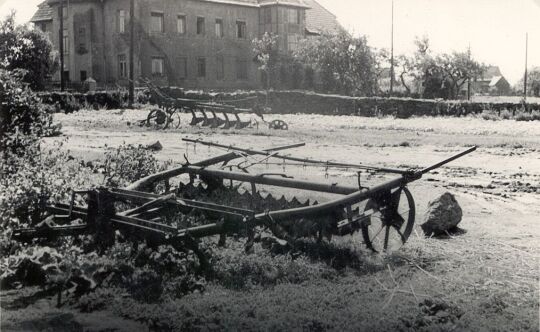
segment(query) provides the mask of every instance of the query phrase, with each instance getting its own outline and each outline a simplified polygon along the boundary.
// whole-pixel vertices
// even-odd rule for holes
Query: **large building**
[[[134,21],[134,68],[135,78],[148,78],[161,85],[173,85],[192,88],[256,88],[262,84],[254,57],[251,41],[268,31],[279,35],[278,48],[281,53],[288,53],[294,50],[302,38],[317,33],[321,30],[335,30],[340,27],[333,15],[313,0],[135,0]],[[56,49],[61,50],[59,39],[63,39],[64,68],[63,75],[69,82],[82,82],[91,76],[100,85],[126,85],[128,81],[130,36],[130,0],[48,0],[40,4],[37,12],[31,20],[36,26],[48,33]]]

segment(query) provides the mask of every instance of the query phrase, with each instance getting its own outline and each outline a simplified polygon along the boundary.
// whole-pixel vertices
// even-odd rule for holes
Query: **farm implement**
[[[219,244],[223,246],[230,235],[246,237],[246,250],[250,249],[258,238],[257,231],[264,230],[280,243],[293,245],[300,238],[313,237],[320,241],[333,236],[342,236],[360,233],[367,248],[377,252],[388,252],[396,250],[406,242],[413,230],[415,219],[415,202],[407,185],[433,170],[474,151],[476,146],[424,169],[406,170],[302,158],[279,151],[303,146],[303,143],[260,150],[233,147],[200,140],[184,139],[189,144],[201,144],[226,150],[227,153],[195,163],[186,162],[179,167],[148,176],[122,189],[102,187],[90,190],[73,192],[71,202],[54,204],[47,207],[50,215],[36,227],[14,230],[13,238],[23,242],[37,238],[50,238],[94,233],[96,244],[106,247],[114,243],[116,231],[136,242],[144,240],[151,244],[169,244],[175,247],[194,250],[203,264],[206,260],[197,245],[199,238],[219,235]],[[270,160],[303,166],[346,169],[358,171],[358,184],[351,186],[300,180],[278,173],[249,173],[254,165],[263,165]],[[314,194],[321,193],[330,197],[325,203],[305,201],[263,194],[262,187],[279,191],[303,191]],[[394,173],[394,178],[370,187],[361,186],[360,172]],[[162,184],[163,193],[155,194],[156,184]]]
[[[140,121],[140,126],[150,126],[163,129],[175,128],[179,128],[181,124],[181,113],[191,113],[192,117],[190,125],[213,128],[230,129],[230,128],[241,129],[255,125],[258,126],[257,118],[268,125],[270,129],[287,130],[288,126],[283,120],[274,120],[270,122],[266,122],[263,114],[269,110],[257,103],[257,97],[231,100],[226,100],[218,102],[203,101],[183,98],[174,98],[168,95],[158,87],[148,81],[145,82],[149,89],[151,96],[151,101],[159,107],[151,110],[146,119]],[[249,108],[242,108],[235,106],[241,103],[251,103],[254,105]],[[250,120],[242,120],[242,117],[251,116]]]

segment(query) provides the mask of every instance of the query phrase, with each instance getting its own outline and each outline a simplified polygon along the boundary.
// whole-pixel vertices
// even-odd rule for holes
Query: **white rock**
[[[426,235],[438,235],[443,234],[447,231],[451,230],[456,227],[461,222],[463,213],[459,204],[452,193],[447,192],[432,201],[428,204],[428,209],[426,214],[424,223],[421,226]]]

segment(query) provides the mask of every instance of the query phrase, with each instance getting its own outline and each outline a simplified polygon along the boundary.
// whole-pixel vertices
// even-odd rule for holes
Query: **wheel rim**
[[[271,129],[283,130],[287,130],[288,128],[288,124],[281,120],[275,120],[271,122]]]
[[[411,192],[405,187],[392,191],[389,196],[384,197],[388,200],[374,199],[369,199],[364,209],[364,213],[370,215],[362,225],[362,233],[366,247],[375,252],[383,252],[390,253],[397,250],[404,245],[412,232],[415,219],[415,204]]]
[[[147,124],[150,125],[161,126],[167,123],[167,116],[162,110],[158,109],[153,109],[149,114],[147,118]]]
[[[170,128],[177,129],[180,127],[181,121],[180,113],[177,111],[173,112],[167,117],[167,122],[165,126],[165,129]]]

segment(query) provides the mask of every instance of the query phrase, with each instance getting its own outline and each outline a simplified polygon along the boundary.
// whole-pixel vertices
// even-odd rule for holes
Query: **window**
[[[270,7],[265,7],[263,10],[264,21],[266,24],[270,24],[272,21],[272,8]]]
[[[128,72],[126,56],[125,54],[121,54],[123,55],[118,55],[118,77],[121,78],[127,78],[128,76]]]
[[[118,15],[118,32],[121,33],[125,33],[126,31],[126,11],[124,10],[119,10]]]
[[[63,77],[64,81],[69,82],[70,80],[70,72],[68,70],[64,70],[63,73]]]
[[[217,80],[223,80],[224,78],[224,60],[223,56],[218,56],[216,59],[216,76]]]
[[[241,39],[245,39],[247,37],[246,34],[246,22],[244,21],[238,21],[236,22],[237,28],[237,38]]]
[[[65,5],[63,8],[62,6],[62,17],[64,21],[65,19],[65,22],[68,18],[68,9]]]
[[[87,71],[80,71],[80,81],[82,82],[86,81],[87,77]]]
[[[301,18],[301,14],[300,10],[291,8],[289,8],[288,11],[288,23],[293,24],[300,24]]]
[[[206,59],[204,58],[198,58],[197,61],[197,74],[199,78],[205,78],[206,76]]]
[[[197,27],[196,25],[197,30],[197,34],[200,35],[204,35],[205,33],[205,18],[203,17],[197,17]]]
[[[178,71],[178,78],[183,79],[187,78],[187,58],[185,57],[178,57],[177,65]]]
[[[241,59],[237,59],[236,62],[237,79],[241,79],[243,80],[248,79],[248,62],[245,60]]]
[[[217,38],[222,38],[223,36],[223,20],[221,19],[216,19],[215,24],[215,34]]]
[[[288,50],[290,51],[294,51],[298,49],[299,35],[295,34],[289,34],[287,40],[288,38]]]
[[[184,15],[178,15],[177,18],[177,32],[182,35],[186,33],[186,16]]]
[[[86,45],[86,28],[84,27],[80,27],[78,32],[79,34],[79,41],[78,52],[81,54],[83,54],[87,52]]]
[[[164,32],[164,23],[163,25],[164,19],[164,14],[162,13],[156,12],[152,12],[151,15],[151,32],[161,33]]]
[[[64,29],[63,34],[63,51],[64,55],[68,55],[69,53],[69,39],[68,30],[66,29]]]
[[[153,57],[152,60],[152,75],[161,76],[163,75],[164,71],[164,59],[161,57]]]
[[[47,24],[45,23],[38,23],[37,25],[42,32],[47,32]]]

